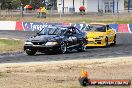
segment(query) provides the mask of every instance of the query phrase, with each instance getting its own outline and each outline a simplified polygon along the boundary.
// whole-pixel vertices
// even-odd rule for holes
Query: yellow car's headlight
[[[44,45],[55,45],[59,43],[56,42],[48,42]]]

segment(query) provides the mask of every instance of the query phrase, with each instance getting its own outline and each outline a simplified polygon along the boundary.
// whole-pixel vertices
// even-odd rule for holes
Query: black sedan
[[[63,54],[64,53],[69,52],[67,51],[72,51],[74,49],[80,52],[83,51],[85,51],[87,42],[86,38],[86,34],[85,32],[80,30],[75,27],[72,26],[68,27],[62,27],[50,26],[52,27],[48,27],[42,30],[38,33],[37,34],[37,35],[31,38],[25,42],[24,49],[28,55],[33,55],[37,52],[48,53],[54,52]]]

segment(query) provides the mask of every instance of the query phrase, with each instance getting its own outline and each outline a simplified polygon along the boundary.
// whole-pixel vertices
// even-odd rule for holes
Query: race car
[[[116,43],[116,33],[113,28],[112,29],[109,25],[101,23],[91,23],[90,26],[89,30],[88,28],[86,29],[87,33],[88,40],[87,38],[88,43],[87,46],[106,46],[106,47],[110,45],[115,45]]]
[[[72,50],[75,49],[80,52],[83,51],[85,51],[87,42],[86,36],[86,32],[80,30],[72,26],[66,27],[51,26],[49,27],[48,27],[44,29],[43,29],[38,33],[37,34],[37,35],[29,39],[25,42],[24,49],[28,55],[35,55],[37,51],[38,52],[47,53],[55,52],[60,53],[62,54]]]

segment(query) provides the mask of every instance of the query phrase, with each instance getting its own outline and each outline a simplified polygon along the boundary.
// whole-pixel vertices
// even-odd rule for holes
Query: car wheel
[[[85,44],[81,44],[78,48],[78,52],[82,52],[86,51],[86,45]]]
[[[65,43],[63,43],[65,42],[61,43],[60,48],[60,53],[63,54],[67,52],[67,47]]]
[[[115,36],[113,41],[112,46],[116,45],[116,36]]]
[[[27,49],[25,50],[27,54],[31,56],[31,55],[35,55],[36,51],[34,50]]]
[[[105,40],[105,45],[106,43],[105,47],[108,47],[109,46],[108,41],[108,37],[106,37]]]

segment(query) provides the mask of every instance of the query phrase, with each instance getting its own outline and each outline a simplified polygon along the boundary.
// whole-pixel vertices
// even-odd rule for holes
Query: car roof
[[[73,28],[77,28],[73,26],[69,26],[59,25],[51,25],[46,28],[69,28],[67,29]]]
[[[97,25],[104,26],[109,24],[101,23],[90,23],[90,25]]]

